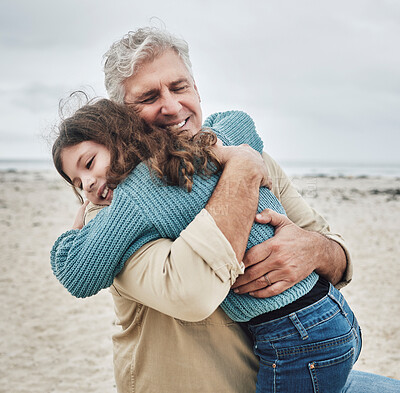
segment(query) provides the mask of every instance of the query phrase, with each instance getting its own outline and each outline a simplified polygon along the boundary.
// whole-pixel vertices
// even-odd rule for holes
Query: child
[[[206,119],[205,126],[215,132],[202,132],[193,137],[172,130],[150,127],[140,120],[130,109],[107,100],[100,100],[83,107],[61,124],[60,133],[53,147],[53,157],[57,169],[64,178],[75,187],[84,189],[88,198],[96,204],[109,204],[82,230],[72,230],[61,235],[54,244],[51,254],[51,261],[54,274],[71,293],[80,297],[90,296],[111,285],[114,278],[121,270],[126,260],[143,245],[158,238],[177,238],[181,232],[205,206],[219,179],[220,168],[218,160],[212,151],[217,136],[226,146],[247,143],[261,154],[263,146],[249,115],[235,111],[215,114]],[[267,391],[273,384],[283,391],[309,392],[311,382],[324,391],[338,392],[345,384],[348,375],[359,354],[361,345],[358,324],[352,312],[339,292],[314,272],[302,281],[280,294],[266,299],[257,299],[247,295],[238,295],[231,291],[221,305],[230,318],[238,322],[246,322],[254,337],[256,354],[260,357],[260,369],[257,381],[257,392]],[[249,238],[247,249],[273,236],[274,231],[271,226],[254,223]],[[266,187],[260,187],[259,211],[269,208],[281,213],[285,212],[278,200]],[[87,180],[82,174],[81,167],[94,173],[95,180]],[[89,182],[101,181],[101,188]],[[95,196],[91,192],[91,187],[96,190]]]

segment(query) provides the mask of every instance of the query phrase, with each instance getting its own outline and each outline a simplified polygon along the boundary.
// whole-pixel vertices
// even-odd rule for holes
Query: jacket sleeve
[[[282,204],[290,220],[302,228],[311,231],[318,232],[340,244],[346,255],[347,263],[347,267],[342,279],[335,287],[339,289],[345,286],[351,281],[353,272],[353,267],[349,250],[344,240],[340,234],[332,232],[328,223],[321,215],[309,206],[296,189],[288,177],[279,165],[267,154],[263,151],[263,159],[267,166],[269,175],[271,176],[273,186],[272,191]]]
[[[211,315],[223,300],[239,274],[243,273],[244,269],[243,263],[238,263],[234,252],[230,244],[216,225],[214,220],[207,210],[203,209],[176,240],[160,239],[150,242],[142,247],[128,259],[123,270],[116,277],[111,290],[115,296],[119,296],[145,305],[175,318],[193,322],[202,320]],[[86,219],[90,220],[97,212],[98,208],[90,205]]]
[[[137,250],[142,246],[158,237],[150,222],[146,220],[139,208],[126,198],[118,198],[117,203],[103,209],[98,216],[81,230],[71,230],[61,235],[53,245],[50,256],[53,273],[60,282],[74,297],[86,297],[94,295],[102,289],[110,286],[118,273],[123,267],[126,260]]]

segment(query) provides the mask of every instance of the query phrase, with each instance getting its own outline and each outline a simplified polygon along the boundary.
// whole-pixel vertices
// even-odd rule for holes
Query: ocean
[[[285,161],[278,161],[280,165],[289,176],[323,176],[346,177],[400,177],[400,162],[396,163],[363,163],[329,162],[311,162],[293,161],[289,162]]]
[[[316,177],[320,176],[363,177],[375,177],[379,176],[386,177],[400,177],[400,163],[371,163],[315,162],[310,161],[306,162],[298,161],[278,161],[285,172],[290,176],[312,176]],[[22,160],[24,159],[0,159],[0,171],[40,171],[44,170],[49,171],[55,170],[53,166],[52,161],[44,159]]]

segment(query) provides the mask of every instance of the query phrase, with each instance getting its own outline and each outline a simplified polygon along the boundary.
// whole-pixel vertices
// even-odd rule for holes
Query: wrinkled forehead
[[[169,85],[181,80],[186,80],[193,83],[193,78],[179,54],[171,48],[160,52],[159,56],[155,56],[150,60],[145,60],[140,63],[133,75],[124,81],[125,95],[124,100],[126,103],[134,101],[137,97],[142,95],[148,91],[156,89],[163,85]]]

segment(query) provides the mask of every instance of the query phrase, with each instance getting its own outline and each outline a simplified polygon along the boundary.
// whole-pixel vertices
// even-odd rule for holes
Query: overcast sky
[[[0,158],[45,158],[50,156],[49,149],[42,137],[57,120],[58,101],[74,90],[84,88],[99,96],[107,96],[103,85],[102,56],[112,43],[129,31],[148,24],[161,25],[151,17],[158,17],[170,31],[186,39],[189,43],[195,78],[201,94],[204,114],[231,109],[245,110],[252,116],[265,143],[265,149],[278,160],[336,161],[357,162],[399,162],[400,138],[400,0],[248,0],[244,1],[226,0],[167,0],[140,1],[130,0],[0,0]]]

